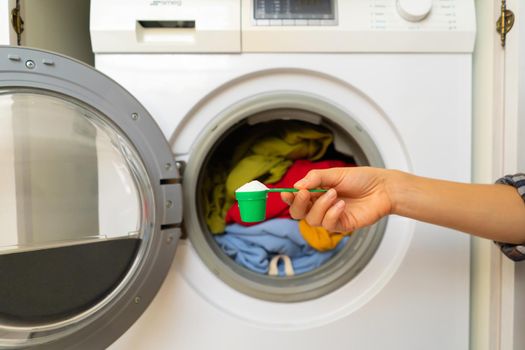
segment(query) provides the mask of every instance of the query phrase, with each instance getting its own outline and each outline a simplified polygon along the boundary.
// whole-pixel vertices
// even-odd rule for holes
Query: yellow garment
[[[293,160],[303,159],[316,160],[322,157],[333,140],[332,136],[329,132],[316,130],[310,127],[289,125],[278,131],[273,131],[273,135],[265,136],[250,144],[246,150],[246,145],[241,145],[238,152],[234,153],[234,166],[228,176],[226,183],[227,195],[234,199],[234,191],[238,188],[246,183],[255,179],[265,183],[274,183],[279,181],[293,163]]]
[[[341,233],[339,232],[329,232],[321,227],[313,227],[307,224],[305,220],[301,220],[299,223],[299,230],[302,236],[309,245],[315,249],[322,252],[334,249],[341,240],[346,236],[352,234],[352,232]]]
[[[225,225],[225,218],[228,208],[226,205],[226,189],[225,185],[226,179],[226,172],[225,167],[217,166],[211,166],[207,169],[207,173],[203,180],[203,189],[202,194],[205,219],[210,229],[214,233],[219,233],[223,231],[214,232],[214,230],[221,230]]]
[[[278,128],[261,126],[256,132],[252,134],[236,148],[231,159],[229,171],[225,171],[226,167],[220,170],[216,167],[212,167],[208,172],[203,184],[204,206],[206,221],[212,233],[223,233],[225,226],[225,217],[228,210],[235,201],[235,190],[244,184],[256,179],[264,183],[274,183],[280,180],[295,160],[300,159],[318,160],[322,157],[333,140],[332,135],[323,129],[317,128],[294,122],[290,122],[283,127]]]

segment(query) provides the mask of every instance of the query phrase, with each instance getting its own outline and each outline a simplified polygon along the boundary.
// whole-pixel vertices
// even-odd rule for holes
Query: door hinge
[[[16,0],[16,7],[12,9],[11,14],[11,23],[14,30],[17,35],[17,45],[20,46],[21,44],[21,35],[24,30],[24,22],[21,16],[20,5],[20,0]]]
[[[514,13],[510,10],[506,8],[506,0],[501,0],[501,13],[496,23],[496,31],[500,34],[501,44],[504,49],[506,42],[506,36],[508,32],[512,29],[515,19]]]

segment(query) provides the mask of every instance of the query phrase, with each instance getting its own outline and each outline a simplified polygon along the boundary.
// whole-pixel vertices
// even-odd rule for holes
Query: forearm
[[[452,228],[479,236],[499,241],[514,243],[525,243],[525,204],[514,187],[505,185],[489,185],[467,184],[431,179],[395,171],[389,171],[385,182],[391,197],[393,214],[409,217],[418,220]]]

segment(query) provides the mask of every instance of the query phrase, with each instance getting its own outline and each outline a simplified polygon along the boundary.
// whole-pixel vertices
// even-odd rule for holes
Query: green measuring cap
[[[264,221],[266,216],[266,206],[268,191],[250,191],[246,192],[237,192],[235,193],[238,203],[240,212],[241,220],[244,222],[257,222]]]

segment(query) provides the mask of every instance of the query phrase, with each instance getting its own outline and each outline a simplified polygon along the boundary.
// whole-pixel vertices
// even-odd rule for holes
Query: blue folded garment
[[[297,221],[290,219],[272,219],[256,225],[247,227],[237,224],[228,225],[224,234],[213,236],[224,252],[239,264],[253,271],[263,274],[267,274],[270,261],[272,257],[279,254],[286,255],[291,258],[295,274],[301,274],[312,270],[320,266],[341,250],[347,241],[348,236],[341,240],[335,249],[325,252],[320,252],[310,247],[300,233]],[[284,277],[284,267],[279,264],[279,275]]]

